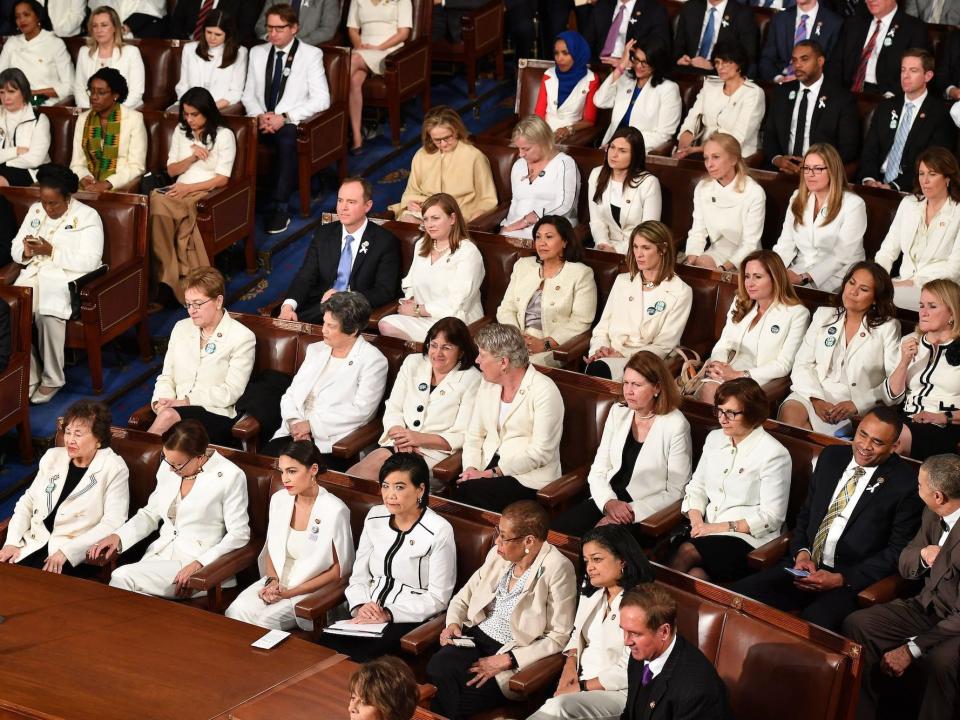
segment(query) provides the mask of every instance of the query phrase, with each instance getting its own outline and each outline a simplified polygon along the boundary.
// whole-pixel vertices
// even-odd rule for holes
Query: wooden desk
[[[30,718],[49,720],[128,720],[132,718],[186,720],[228,717],[229,711],[299,678],[310,678],[345,659],[331,650],[291,637],[273,650],[252,649],[249,644],[266,631],[262,629],[179,604],[68,577],[2,563],[0,567],[0,613],[7,619],[0,627],[0,720]],[[304,711],[316,707],[316,696],[296,711],[273,718],[317,717],[318,713]],[[326,717],[345,717],[346,679],[336,699],[341,704]]]

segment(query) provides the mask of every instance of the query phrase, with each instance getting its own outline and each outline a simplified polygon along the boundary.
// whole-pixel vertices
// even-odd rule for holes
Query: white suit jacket
[[[903,198],[887,234],[874,260],[889,272],[899,257],[901,261],[898,279],[912,279],[915,285],[920,286],[932,279],[943,278],[960,281],[960,205],[949,198],[934,221],[934,225],[929,228],[924,243],[917,238],[917,232],[924,222],[927,204],[925,199],[917,200],[916,196],[910,195]]]
[[[708,238],[710,242],[709,253],[719,265],[728,261],[737,267],[746,255],[759,249],[764,228],[766,196],[762,186],[750,177],[746,177],[743,192],[736,191],[736,179],[724,187],[715,180],[706,177],[695,187],[692,225],[687,238],[685,252],[689,255],[699,255],[704,253]]]
[[[297,123],[329,108],[331,100],[323,63],[323,55],[320,49],[300,41],[283,92],[274,111],[277,115],[286,113],[292,123]],[[250,49],[247,74],[242,100],[248,116],[256,116],[266,113],[266,93],[270,88],[265,86],[265,74],[271,46],[268,42]]]
[[[543,336],[552,338],[561,344],[589,330],[596,313],[597,291],[593,271],[587,264],[567,261],[556,276],[544,282],[541,304],[541,321]],[[525,318],[527,306],[541,282],[540,265],[535,257],[519,258],[513,268],[509,283],[497,312],[497,321],[525,331]]]
[[[63,41],[52,32],[40,29],[39,35],[28,41],[21,33],[7,37],[0,52],[0,71],[10,68],[18,68],[23,71],[28,80],[32,90],[47,88],[52,88],[57,94],[57,98],[48,98],[43,105],[51,105],[64,100],[72,94],[74,69],[71,57]]]
[[[511,476],[526,487],[537,490],[560,477],[561,471],[559,448],[563,428],[564,406],[560,393],[553,381],[530,365],[527,369],[501,428],[499,423],[501,394],[501,386],[485,381],[481,382],[463,449],[462,466],[483,470],[488,466],[494,454],[499,453],[499,466],[505,476]]]
[[[560,128],[569,126],[582,120],[590,85],[594,82],[596,76],[594,72],[588,69],[583,77],[571,91],[562,105],[558,105],[557,100],[559,90],[555,67],[550,67],[544,73],[543,84],[547,97],[545,122],[555,131]]]
[[[787,267],[798,274],[809,273],[816,287],[827,292],[835,292],[839,290],[844,276],[851,266],[857,262],[865,259],[863,239],[867,224],[866,205],[859,196],[851,192],[844,192],[839,214],[828,224],[824,224],[828,210],[827,205],[821,208],[816,221],[814,221],[815,196],[810,192],[803,214],[803,223],[796,226],[793,212],[789,209],[799,193],[798,189],[791,196],[780,237],[773,249],[783,260]]]
[[[128,469],[123,459],[108,447],[98,450],[86,473],[72,493],[59,507],[54,522],[52,534],[47,531],[44,521],[58,501],[63,489],[70,461],[66,448],[54,447],[47,451],[41,459],[36,477],[22,497],[17,502],[7,530],[6,544],[21,547],[20,558],[25,558],[46,543],[50,554],[62,551],[73,567],[80,565],[88,548],[95,542],[117,530],[126,521],[129,502]],[[55,487],[49,494],[45,491],[50,483]]]
[[[144,174],[147,151],[147,136],[142,114],[134,109],[123,107],[120,112],[121,116],[121,127],[116,172],[105,179],[110,182],[114,189],[127,184]],[[73,145],[70,168],[81,180],[85,177],[91,176],[83,150],[83,131],[88,116],[91,111],[87,110],[77,118],[74,132]]]
[[[54,34],[61,38],[72,37],[80,34],[85,19],[88,3],[84,0],[61,0],[57,1],[44,3],[51,23]]]
[[[631,505],[636,523],[681,499],[685,488],[690,479],[692,467],[692,445],[689,423],[678,409],[665,414],[656,416],[642,445],[626,489],[632,499]],[[618,498],[609,483],[621,468],[624,445],[632,427],[634,412],[627,406],[619,403],[612,406],[604,426],[601,441],[587,479],[592,499],[602,513],[606,503]]]
[[[729,97],[724,94],[723,81],[715,77],[706,77],[702,88],[679,130],[678,135],[688,131],[693,134],[695,146],[701,144],[713,133],[719,131],[733,135],[740,143],[743,157],[747,157],[757,152],[760,128],[765,112],[765,97],[763,89],[748,79]]]
[[[123,105],[130,108],[138,108],[142,105],[145,88],[145,69],[139,48],[131,44],[126,44],[119,48],[114,47],[111,61],[105,66],[117,69],[127,82],[129,93]],[[100,61],[96,47],[91,57],[89,48],[83,46],[78,54],[73,89],[75,107],[90,108],[90,103],[87,88],[88,79],[101,68]]]
[[[231,417],[236,415],[235,404],[244,391],[254,365],[256,337],[248,328],[225,312],[213,335],[203,348],[200,342],[200,329],[189,317],[176,323],[171,333],[162,371],[157,379],[151,403],[161,399],[189,399],[191,405],[198,405],[215,414]]]
[[[316,386],[318,377],[330,358],[332,349],[324,342],[315,342],[307,348],[304,359],[291,384],[280,400],[280,408],[283,421],[274,438],[289,436],[290,421],[309,420],[314,442],[321,452],[329,453],[334,443],[373,418],[384,395],[387,377],[388,365],[386,358],[361,336],[357,340],[343,363],[335,374],[327,378],[322,386]],[[311,417],[306,417],[304,402],[312,389],[317,399]]]
[[[592,170],[588,180],[588,199],[590,231],[595,244],[607,243],[613,246],[618,253],[626,255],[631,250],[629,240],[632,232],[637,225],[644,221],[661,219],[662,203],[661,189],[659,180],[647,172],[635,188],[624,183],[620,208],[620,224],[614,219],[611,209],[611,194],[609,181],[598,203],[594,199],[601,167]]]
[[[175,89],[178,99],[191,87],[202,87],[208,90],[215,101],[227,100],[230,105],[241,101],[246,79],[248,50],[239,46],[236,59],[233,64],[225,68],[220,67],[223,57],[223,45],[210,49],[209,54],[211,58],[208,62],[197,55],[196,50],[198,42],[192,41],[183,46],[181,58],[181,74]]]
[[[480,291],[485,272],[483,257],[470,239],[463,239],[455,253],[448,253],[433,264],[430,257],[422,257],[419,252],[420,241],[408,272],[401,282],[403,297],[412,298],[424,305],[432,318],[455,317],[469,324],[482,318],[484,313]]]
[[[843,370],[852,400],[861,415],[885,401],[884,383],[899,363],[900,327],[899,321],[891,319],[876,328],[870,328],[864,323],[848,345]],[[822,307],[816,310],[796,357],[791,377],[793,391],[807,397],[824,398],[822,382],[829,367],[835,349],[844,330],[845,314],[837,315],[836,308]]]
[[[168,510],[179,492],[182,479],[163,461],[157,473],[157,484],[146,504],[117,531],[121,541],[121,552],[147,537],[159,527],[160,535],[145,551],[146,556],[157,554],[172,544],[177,556],[196,560],[205,566],[227,553],[242,547],[251,539],[248,518],[248,497],[246,476],[240,468],[215,451],[205,463],[192,489],[180,503],[174,524],[168,520]]]
[[[429,359],[420,354],[413,354],[406,357],[400,369],[387,402],[383,418],[384,431],[378,442],[381,447],[392,447],[394,443],[387,432],[396,425],[418,432],[439,435],[445,439],[453,451],[462,448],[465,434],[471,418],[477,391],[482,376],[475,367],[449,372],[434,391],[430,392],[432,369]],[[448,456],[450,452],[435,449],[421,448],[424,458],[435,463]]]
[[[711,354],[710,360],[729,362],[738,370],[749,370],[751,376],[760,386],[777,378],[789,376],[809,321],[809,311],[801,304],[790,306],[775,303],[768,308],[759,321],[758,345],[752,350],[757,362],[755,367],[742,367],[737,362],[737,355],[744,343],[746,334],[757,312],[756,303],[740,322],[733,322],[732,316],[736,300],[733,301],[727,315],[727,320],[720,337]]]
[[[647,152],[669,141],[674,137],[682,115],[682,103],[678,85],[671,80],[664,79],[655,87],[648,81],[633,106],[628,124],[641,132]],[[612,108],[610,124],[602,140],[601,145],[609,143],[629,107],[636,85],[636,80],[624,72],[615,82],[612,72],[599,87],[594,97],[594,104],[599,108]]]
[[[623,592],[619,592],[610,605],[610,612],[602,621],[599,647],[593,650],[599,650],[603,665],[597,674],[590,673],[586,678],[597,677],[605,691],[620,691],[626,696],[628,684],[627,666],[631,651],[624,644],[623,632],[619,624],[619,613]],[[588,647],[587,629],[596,616],[604,612],[606,605],[606,591],[600,587],[589,596],[581,596],[577,606],[573,632],[563,652],[577,650],[577,667],[583,670],[582,659],[584,650]]]

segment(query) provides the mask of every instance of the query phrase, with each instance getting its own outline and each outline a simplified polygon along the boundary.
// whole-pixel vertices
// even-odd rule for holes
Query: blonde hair
[[[421,213],[425,214],[431,207],[438,206],[448,216],[454,215],[456,219],[450,231],[449,244],[451,255],[457,251],[462,241],[469,238],[466,226],[459,206],[455,198],[446,193],[437,193],[427,198],[421,205]],[[423,257],[429,257],[433,247],[433,240],[425,231],[420,244],[419,255]]]
[[[511,136],[511,145],[517,138],[522,137],[528,141],[543,148],[548,156],[552,157],[557,152],[553,132],[545,121],[537,115],[530,115],[520,120],[515,126]]]
[[[946,305],[951,313],[954,324],[950,326],[951,340],[960,337],[960,285],[950,279],[941,278],[932,280],[924,283],[921,289],[935,295],[940,302]]]
[[[458,142],[468,142],[469,133],[460,116],[453,108],[445,105],[441,105],[433,108],[425,114],[422,126],[421,140],[424,150],[429,154],[433,154],[439,150],[430,135],[431,131],[439,127],[449,127],[457,138]]]
[[[631,234],[629,246],[626,255],[626,264],[629,275],[632,281],[640,271],[633,250],[633,243],[637,237],[641,236],[657,248],[661,256],[661,262],[654,282],[658,285],[666,280],[672,279],[675,275],[677,253],[673,236],[669,227],[660,221],[644,221],[636,226]]]
[[[117,12],[112,7],[106,6],[99,6],[91,12],[87,21],[87,29],[88,37],[86,41],[86,46],[89,56],[93,57],[97,49],[97,42],[93,37],[92,27],[94,16],[101,14],[105,14],[109,16],[114,28],[114,46],[119,49],[124,45],[123,37],[122,22]]]
[[[734,189],[738,192],[743,192],[746,185],[746,181],[749,176],[749,169],[743,157],[741,145],[738,139],[730,134],[717,131],[711,134],[704,142],[704,148],[708,142],[713,142],[719,145],[724,152],[735,158],[735,162],[736,174],[734,180]]]
[[[750,311],[755,303],[746,291],[744,279],[748,263],[755,261],[761,263],[766,271],[770,275],[773,287],[773,302],[789,306],[797,305],[801,303],[792,284],[790,283],[784,263],[780,256],[771,250],[761,249],[748,254],[741,262],[738,277],[738,286],[732,318],[735,323],[739,323]]]
[[[825,143],[819,143],[810,146],[804,155],[803,162],[804,166],[808,157],[815,154],[822,158],[827,169],[830,183],[826,205],[827,213],[822,224],[827,225],[835,220],[841,210],[844,192],[849,188],[842,159],[837,151],[832,145]],[[805,178],[805,172],[801,170],[798,193],[790,208],[794,218],[794,229],[803,224],[803,214],[811,193],[807,186]],[[817,218],[814,218],[814,226]]]

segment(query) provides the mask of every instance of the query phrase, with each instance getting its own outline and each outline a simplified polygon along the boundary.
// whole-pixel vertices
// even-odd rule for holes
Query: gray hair
[[[515,326],[496,323],[489,323],[479,330],[475,338],[477,346],[495,357],[507,359],[510,366],[516,368],[526,368],[529,364],[529,356],[523,335]]]
[[[358,336],[367,326],[372,310],[370,303],[361,293],[351,291],[335,292],[321,307],[322,313],[330,312],[340,324],[342,332],[351,335]]]
[[[925,470],[927,474],[927,481],[931,488],[940,492],[950,500],[960,499],[960,458],[955,454],[941,454],[930,457],[922,463],[921,469]]]

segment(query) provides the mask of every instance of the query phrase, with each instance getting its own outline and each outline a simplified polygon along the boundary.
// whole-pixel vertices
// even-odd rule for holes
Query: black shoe
[[[265,231],[269,234],[278,234],[284,232],[288,227],[290,223],[290,218],[287,212],[281,211],[274,211],[268,215],[265,224]]]
[[[359,146],[350,148],[348,152],[350,156],[354,157],[358,157],[363,155],[366,151],[364,144]]]

